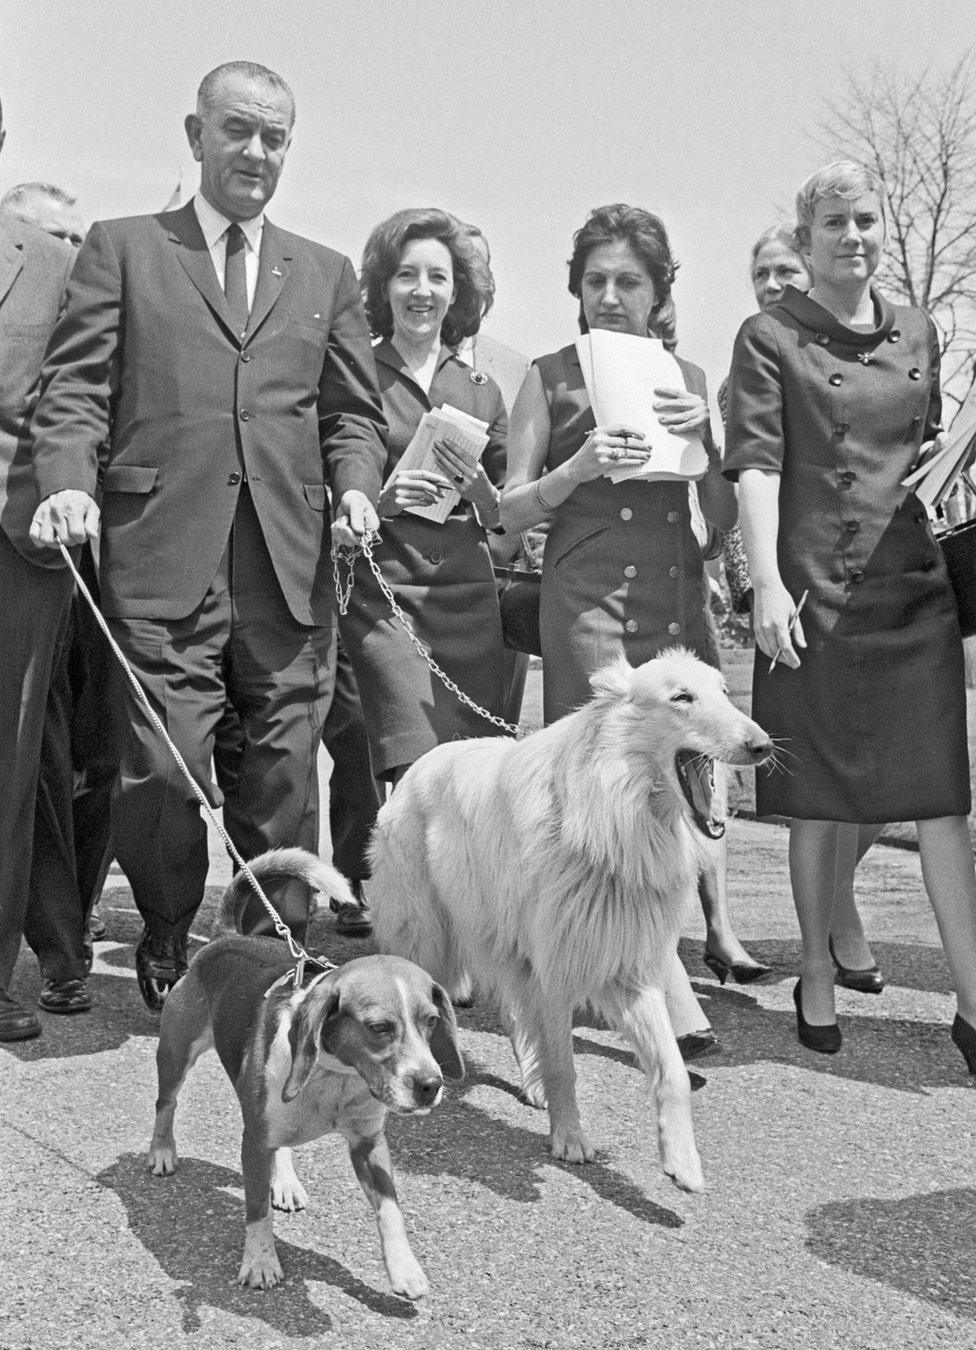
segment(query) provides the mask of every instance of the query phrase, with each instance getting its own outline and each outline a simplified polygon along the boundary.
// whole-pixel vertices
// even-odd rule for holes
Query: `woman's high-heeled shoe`
[[[801,983],[799,979],[794,988],[793,995],[796,1011],[798,1038],[803,1045],[812,1050],[825,1054],[834,1054],[840,1050],[842,1042],[841,1030],[836,1023],[821,1025],[811,1025],[806,1021],[802,1010]]]
[[[703,963],[713,972],[723,987],[730,975],[734,982],[741,984],[753,983],[770,973],[771,967],[752,961],[745,963],[727,962],[712,952],[706,942],[703,952]]]
[[[833,940],[829,937],[828,942],[829,952],[835,968],[837,982],[848,989],[867,994],[880,994],[885,986],[885,980],[880,969],[876,966],[861,968],[849,968],[842,965],[836,956],[833,945]]]
[[[957,1013],[951,1028],[951,1038],[965,1059],[970,1075],[976,1076],[976,1029],[966,1020]]]

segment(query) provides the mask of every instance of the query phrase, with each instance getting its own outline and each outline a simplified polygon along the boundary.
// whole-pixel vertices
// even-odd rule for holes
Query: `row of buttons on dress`
[[[628,619],[623,626],[626,632],[632,634],[637,632],[639,627],[638,621],[634,619]],[[631,564],[624,567],[623,574],[626,579],[634,579],[637,574],[637,567]],[[634,513],[631,507],[623,507],[620,511],[620,518],[626,522],[631,521]],[[681,625],[677,622],[670,622],[667,628],[668,634],[672,636],[678,636],[681,631]],[[677,511],[672,510],[667,513],[667,521],[671,524],[677,524],[681,518]],[[668,574],[670,578],[676,579],[680,573],[678,567],[672,565]]]

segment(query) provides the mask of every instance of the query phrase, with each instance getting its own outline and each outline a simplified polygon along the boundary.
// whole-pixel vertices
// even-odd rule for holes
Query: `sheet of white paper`
[[[685,388],[685,383],[677,362],[660,340],[595,329],[577,340],[576,346],[596,425],[603,426],[620,424],[641,432],[651,450],[650,459],[641,467],[609,470],[607,474],[615,483],[629,479],[659,480],[692,479],[701,477],[707,469],[707,454],[699,435],[678,435],[661,425],[653,405],[657,401],[653,390],[660,387]]]
[[[433,453],[434,442],[449,436],[452,443],[479,461],[488,442],[488,424],[450,405],[445,405],[424,414],[416,432],[404,452],[391,479],[402,469],[418,469],[430,472],[443,472]],[[442,524],[460,500],[460,494],[453,488],[429,506],[410,506],[403,509],[407,512]]]

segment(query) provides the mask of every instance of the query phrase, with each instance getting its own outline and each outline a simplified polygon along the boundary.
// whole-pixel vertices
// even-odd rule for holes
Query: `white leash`
[[[312,959],[295,938],[265,894],[257,879],[239,852],[199,786],[190,772],[181,754],[152,706],[146,693],[111,633],[104,617],[95,602],[63,542],[59,541],[58,546],[72,573],[75,581],[125,673],[154,728],[167,745],[177,765],[193,792],[208,819],[222,839],[228,851],[245,876],[271,918],[279,936],[287,942],[290,953],[296,962],[295,977],[296,987],[300,987],[305,964]]]

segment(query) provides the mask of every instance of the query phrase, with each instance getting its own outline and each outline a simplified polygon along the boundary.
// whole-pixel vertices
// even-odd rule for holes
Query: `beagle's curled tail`
[[[361,903],[353,893],[347,880],[337,869],[306,850],[299,848],[277,848],[264,853],[247,863],[257,882],[297,879],[303,881],[315,891],[322,893],[339,902],[361,907]],[[216,911],[211,932],[211,938],[240,932],[240,923],[245,906],[255,893],[244,871],[239,871],[226,889]]]

